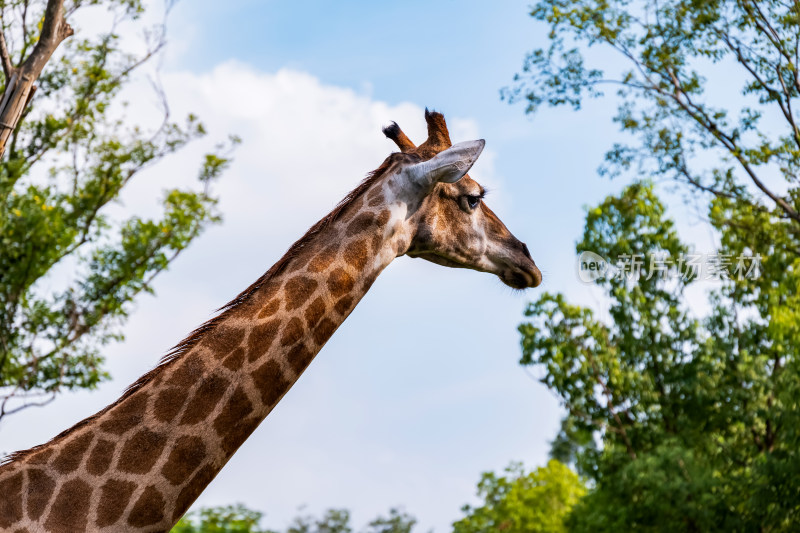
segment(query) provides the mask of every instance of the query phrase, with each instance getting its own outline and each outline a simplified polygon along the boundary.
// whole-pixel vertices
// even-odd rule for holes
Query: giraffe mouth
[[[540,285],[542,281],[542,276],[541,272],[533,260],[526,244],[514,238],[513,245],[510,247],[513,251],[510,255],[499,260],[504,267],[499,275],[500,279],[507,285],[515,289],[521,289],[534,288]]]
[[[503,261],[504,267],[499,277],[507,285],[515,289],[521,289],[534,288],[540,285],[542,281],[542,276],[541,272],[531,257],[526,245],[520,243],[523,253],[521,258],[519,253],[513,258],[508,258]]]
[[[499,277],[507,286],[516,289],[521,289],[534,288],[541,284],[542,278],[541,272],[534,264],[531,270],[524,269],[504,271]]]

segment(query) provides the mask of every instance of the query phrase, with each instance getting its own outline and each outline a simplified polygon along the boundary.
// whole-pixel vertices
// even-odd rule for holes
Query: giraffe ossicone
[[[507,285],[520,289],[537,286],[542,278],[525,245],[514,237],[482,200],[485,190],[466,174],[483,149],[483,140],[452,145],[443,115],[425,110],[429,138],[417,148],[394,122],[383,131],[400,148],[303,236],[270,269],[220,311],[217,317],[200,326],[110,405],[42,445],[10,455],[0,467],[0,530],[18,533],[135,532],[168,531],[295,382],[383,270],[394,258],[405,255],[452,267],[467,268],[495,274]]]

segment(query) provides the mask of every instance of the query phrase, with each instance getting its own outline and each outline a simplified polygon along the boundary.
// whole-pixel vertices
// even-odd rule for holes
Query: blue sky
[[[180,43],[180,53],[170,56],[170,65],[202,73],[212,65],[233,59],[270,73],[285,67],[311,74],[324,83],[347,88],[391,105],[408,102],[442,111],[448,117],[467,117],[475,121],[497,156],[495,165],[512,199],[520,201],[518,207],[504,216],[510,227],[537,249],[558,240],[559,258],[541,251],[535,258],[545,266],[562,263],[572,257],[573,243],[582,231],[583,207],[621,186],[598,178],[595,171],[612,140],[620,136],[611,121],[614,109],[607,101],[589,102],[579,114],[568,108],[546,109],[534,117],[524,115],[524,104],[510,105],[500,100],[500,89],[510,84],[528,51],[546,44],[546,27],[528,16],[528,1],[478,2],[439,1],[435,2],[275,2],[255,1],[218,2],[202,0],[179,3],[171,20],[172,40]]]
[[[265,526],[283,528],[301,505],[313,513],[332,506],[352,509],[358,526],[392,506],[402,506],[428,528],[446,532],[464,503],[475,503],[475,485],[482,471],[501,469],[511,461],[524,461],[529,468],[544,463],[561,414],[554,397],[519,365],[518,325],[525,303],[544,290],[566,293],[572,301],[597,306],[599,296],[576,279],[574,244],[582,231],[584,210],[623,185],[599,178],[595,171],[617,134],[610,101],[589,102],[579,113],[566,109],[544,110],[535,117],[526,117],[522,106],[500,102],[499,92],[520,68],[526,52],[544,43],[546,29],[527,16],[527,2],[323,2],[319,1],[187,0],[176,5],[169,22],[170,46],[162,63],[162,76],[175,116],[192,110],[209,123],[209,141],[152,170],[127,192],[122,210],[147,213],[156,188],[187,182],[202,150],[232,132],[243,137],[234,165],[218,186],[225,223],[208,231],[156,284],[157,297],[141,297],[125,329],[127,341],[108,348],[109,367],[116,378],[96,392],[67,394],[51,405],[8,421],[0,434],[0,450],[9,451],[40,443],[116,398],[130,381],[154,365],[163,353],[270,266],[282,252],[392,150],[379,128],[394,119],[419,143],[424,129],[422,110],[427,106],[445,113],[455,141],[484,137],[488,147],[471,174],[492,190],[487,200],[515,235],[527,243],[546,280],[540,288],[515,293],[487,274],[448,269],[403,257],[391,265],[304,376],[200,498],[201,506],[241,502],[266,513]]]

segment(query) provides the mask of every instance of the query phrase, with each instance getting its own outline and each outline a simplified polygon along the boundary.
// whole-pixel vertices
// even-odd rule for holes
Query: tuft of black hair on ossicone
[[[409,153],[416,149],[416,145],[406,136],[397,123],[393,121],[391,124],[383,128],[382,131],[386,137],[393,141],[403,153]]]

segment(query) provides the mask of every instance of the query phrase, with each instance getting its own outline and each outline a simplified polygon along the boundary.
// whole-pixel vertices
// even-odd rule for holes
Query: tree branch
[[[34,90],[33,84],[60,43],[74,33],[72,27],[65,21],[64,16],[63,0],[48,0],[41,32],[39,39],[30,55],[26,58],[7,84],[0,109],[0,156],[2,156],[9,138],[18,125],[21,116]]]
[[[692,101],[688,94],[684,92],[682,86],[673,71],[667,70],[675,91],[671,94],[657,87],[653,87],[660,93],[668,97],[678,104],[689,116],[720,141],[723,145],[738,162],[742,168],[748,175],[753,183],[791,218],[800,223],[800,214],[782,198],[771,191],[766,186],[755,173],[749,163],[744,157],[741,149],[732,136],[723,132],[712,118],[707,115],[703,109]]]
[[[9,51],[7,45],[3,23],[3,14],[0,10],[0,59],[7,84],[15,70],[11,62]]]
[[[718,126],[705,112],[701,107],[695,104],[684,90],[682,85],[672,70],[666,69],[669,81],[673,88],[673,92],[668,92],[650,77],[637,57],[623,45],[610,39],[605,39],[606,43],[621,53],[631,61],[652,90],[663,96],[672,100],[694,120],[708,132],[720,141],[723,145],[735,158],[754,184],[790,217],[797,222],[800,222],[800,214],[782,198],[777,195],[767,188],[765,184],[760,180],[742,154],[739,146],[731,136],[724,133]]]
[[[792,57],[782,44],[780,36],[771,24],[768,18],[761,9],[758,2],[742,2],[743,7],[751,16],[757,29],[767,38],[779,54],[784,57],[789,64],[792,64]],[[796,87],[800,90],[800,84]]]
[[[800,149],[800,132],[795,122],[791,106],[792,95],[783,77],[781,67],[781,63],[774,65],[778,80],[781,85],[781,91],[770,87],[765,80],[761,77],[742,52],[740,44],[734,44],[731,40],[729,36],[723,33],[718,33],[719,37],[734,54],[737,60],[766,92],[774,97],[784,116],[792,128],[794,141]],[[781,93],[785,96],[785,100],[781,97]]]
[[[94,310],[95,320],[92,324],[80,324],[76,322],[71,331],[63,337],[62,342],[56,346],[49,352],[26,364],[31,369],[41,360],[49,360],[77,341],[91,330],[107,315],[110,310],[107,304],[101,304],[93,310],[85,309],[81,315],[85,316]],[[159,252],[172,235],[171,232],[162,236],[157,242],[152,251],[131,265],[135,267],[140,266],[145,263]],[[142,286],[140,290],[150,285],[157,275],[164,271],[171,262],[178,257],[184,248],[177,250],[168,258],[164,267],[154,269],[148,278],[142,279]],[[108,285],[104,289],[104,293],[108,294],[120,285],[132,281],[121,276],[117,276],[109,281]],[[192,235],[197,235],[197,229]]]

